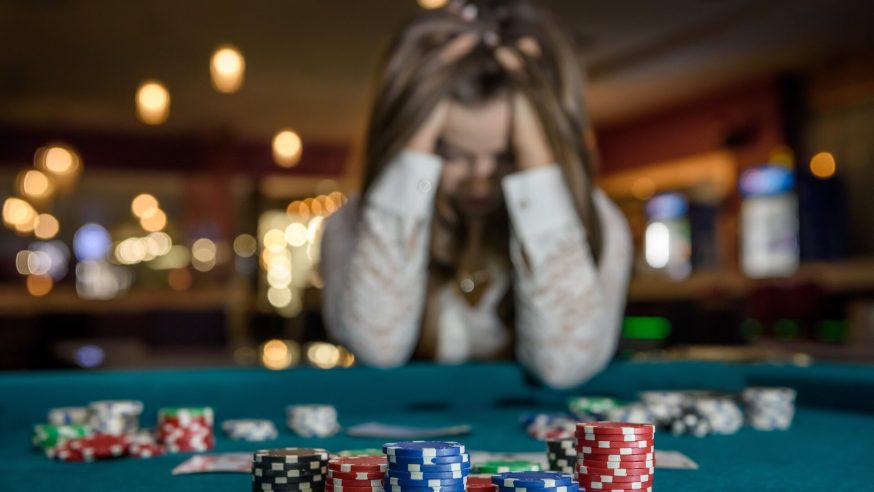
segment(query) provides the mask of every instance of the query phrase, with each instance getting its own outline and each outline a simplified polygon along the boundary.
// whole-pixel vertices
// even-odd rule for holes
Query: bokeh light
[[[171,288],[176,291],[183,292],[189,290],[192,284],[192,273],[186,268],[179,268],[168,271],[168,283]]]
[[[18,188],[21,194],[35,199],[41,199],[50,195],[52,191],[52,184],[49,178],[46,174],[38,170],[32,169],[26,171],[21,175]]]
[[[448,0],[417,0],[419,5],[423,8],[428,10],[440,8],[446,5]]]
[[[307,241],[307,227],[300,223],[296,222],[289,225],[286,229],[284,235],[285,239],[290,246],[295,247],[303,246]]]
[[[44,239],[50,239],[56,236],[59,231],[59,222],[53,215],[46,213],[38,214],[35,228],[34,229],[34,233],[37,238]]]
[[[300,137],[292,130],[282,130],[274,137],[272,145],[274,161],[281,167],[293,167],[299,162],[302,151],[302,142]]]
[[[84,225],[75,232],[73,243],[75,256],[81,261],[98,260],[105,258],[111,246],[111,241],[108,231],[98,224],[90,223]]]
[[[257,250],[257,241],[253,235],[243,233],[237,236],[233,243],[234,252],[239,256],[245,258],[253,256]]]
[[[167,218],[165,213],[161,209],[153,208],[140,217],[140,225],[145,231],[156,232],[165,228],[167,224]]]
[[[152,213],[152,211],[159,208],[159,201],[152,195],[147,193],[143,193],[136,196],[131,203],[131,210],[134,215],[139,218],[143,217],[144,215]]]
[[[656,190],[656,186],[652,179],[645,177],[641,177],[632,182],[631,192],[634,197],[640,200],[647,200],[653,197]]]
[[[210,74],[213,87],[218,91],[224,93],[232,93],[238,91],[243,84],[245,69],[245,60],[243,56],[237,48],[231,45],[222,45],[213,53],[210,63]]]
[[[39,297],[47,295],[52,290],[54,283],[51,277],[46,275],[32,274],[27,276],[26,285],[28,293],[35,297]]]
[[[274,370],[279,370],[288,368],[295,360],[294,352],[286,341],[274,339],[264,343],[261,349],[261,357],[262,363],[266,368]]]
[[[337,346],[324,342],[315,342],[308,345],[306,352],[307,358],[311,364],[319,368],[328,369],[336,367],[340,361],[340,352]]]
[[[141,84],[137,90],[135,99],[137,116],[144,123],[151,125],[159,125],[163,123],[168,119],[170,110],[170,96],[169,92],[163,84],[154,80],[150,80]]]
[[[812,157],[810,163],[810,169],[812,174],[818,178],[823,179],[827,179],[833,176],[836,170],[836,164],[834,156],[828,152],[820,152]]]

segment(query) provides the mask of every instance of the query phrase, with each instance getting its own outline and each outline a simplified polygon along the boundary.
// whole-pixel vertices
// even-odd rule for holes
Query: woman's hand
[[[407,143],[406,148],[422,152],[433,154],[435,151],[435,146],[437,141],[444,129],[449,105],[447,100],[441,100],[432,111],[432,112]]]
[[[512,97],[513,114],[512,119],[512,144],[519,170],[528,170],[546,166],[555,163],[553,152],[549,144],[539,116],[528,98],[521,91],[516,91]]]

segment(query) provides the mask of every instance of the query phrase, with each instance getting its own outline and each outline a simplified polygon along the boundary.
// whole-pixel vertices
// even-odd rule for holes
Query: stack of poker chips
[[[338,422],[336,409],[332,406],[328,405],[291,405],[286,408],[286,421],[289,428],[298,435],[305,437],[327,437],[335,434],[340,430],[340,426]]]
[[[388,467],[384,480],[384,489],[388,492],[464,492],[470,469],[470,456],[462,443],[447,441],[405,441],[403,442],[388,443],[383,446],[383,452],[387,455]]]
[[[743,412],[733,398],[726,396],[705,396],[694,399],[690,406],[699,415],[707,420],[711,432],[719,434],[732,434],[738,431],[742,427],[744,420]]]
[[[85,425],[88,423],[89,415],[89,411],[87,407],[57,407],[49,410],[48,415],[48,423],[52,425]]]
[[[278,436],[278,432],[273,422],[269,420],[259,419],[235,419],[222,422],[222,429],[230,438],[235,440],[256,441],[262,441],[276,439]]]
[[[748,424],[758,430],[786,430],[790,427],[794,417],[796,392],[794,389],[782,387],[749,387],[744,390],[741,396],[746,406]]]
[[[327,463],[328,473],[325,488],[326,492],[377,492],[383,490],[383,481],[387,468],[387,459],[383,454],[376,455],[363,455],[331,458]]]
[[[78,424],[63,425],[47,424],[39,424],[34,426],[32,442],[36,446],[45,449],[54,447],[63,442],[68,440],[90,436],[92,433],[89,426]]]
[[[527,492],[533,489],[537,489],[536,492],[579,492],[581,489],[580,485],[574,479],[573,475],[556,472],[509,472],[492,475],[492,481],[498,488],[498,492]]]
[[[164,447],[158,443],[154,433],[146,430],[142,430],[134,434],[128,436],[128,440],[127,455],[132,457],[143,458],[150,458],[164,454]]]
[[[95,433],[117,435],[133,433],[139,430],[139,418],[143,408],[142,402],[130,400],[104,400],[90,403],[88,409],[88,424]]]
[[[64,441],[46,450],[46,456],[63,461],[78,462],[89,462],[97,460],[121,457],[126,454],[129,443],[129,439],[127,435],[99,434]]]
[[[282,448],[280,449],[269,449],[256,451],[253,456],[252,467],[252,492],[287,491],[325,492],[325,478],[329,456],[327,451],[323,449],[297,448]]]
[[[640,424],[620,422],[589,422],[578,424],[576,435],[576,449],[578,453],[577,476],[580,485],[587,490],[651,490],[655,465],[654,442],[655,427],[651,424]]]
[[[172,408],[161,408],[158,413],[157,434],[158,443],[164,446],[165,450],[172,453],[181,452],[203,452],[213,448],[215,441],[213,430],[213,410],[209,407],[174,407]]]
[[[611,421],[618,421],[638,423],[656,423],[655,415],[644,403],[631,403],[613,408],[607,411],[604,416],[604,420]]]
[[[565,439],[554,439],[546,441],[547,453],[547,459],[550,471],[573,474],[577,461],[577,452],[575,448],[575,438],[567,438]]]
[[[472,465],[472,473],[485,474],[491,475],[497,473],[521,471],[541,471],[541,466],[537,463],[524,460],[491,460]]]
[[[569,416],[564,414],[556,414],[539,413],[523,415],[521,421],[530,437],[540,440],[555,439],[572,437],[578,419]]]

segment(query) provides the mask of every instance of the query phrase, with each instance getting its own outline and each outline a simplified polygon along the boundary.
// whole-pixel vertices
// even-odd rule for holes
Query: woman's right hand
[[[449,101],[444,99],[439,102],[408,142],[406,146],[407,149],[433,154],[435,150],[436,143],[444,129],[449,105]]]

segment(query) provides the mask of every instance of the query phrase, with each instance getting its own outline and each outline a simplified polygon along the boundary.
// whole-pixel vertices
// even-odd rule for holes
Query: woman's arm
[[[440,158],[433,154],[408,149],[402,151],[384,170],[361,203],[350,202],[327,221],[322,246],[322,270],[325,283],[323,309],[329,334],[347,347],[366,364],[381,366],[395,366],[405,363],[410,357],[417,342],[426,291],[429,235],[435,195],[442,166]],[[362,207],[359,221],[356,207]]]
[[[515,272],[517,351],[519,361],[548,384],[555,387],[570,387],[581,383],[600,371],[610,360],[617,345],[631,265],[632,251],[630,232],[623,215],[600,190],[596,190],[594,200],[602,226],[604,239],[601,262],[596,266],[591,255],[584,228],[574,208],[559,167],[552,165],[516,173],[506,177],[503,185],[513,228],[511,239],[511,254]]]

